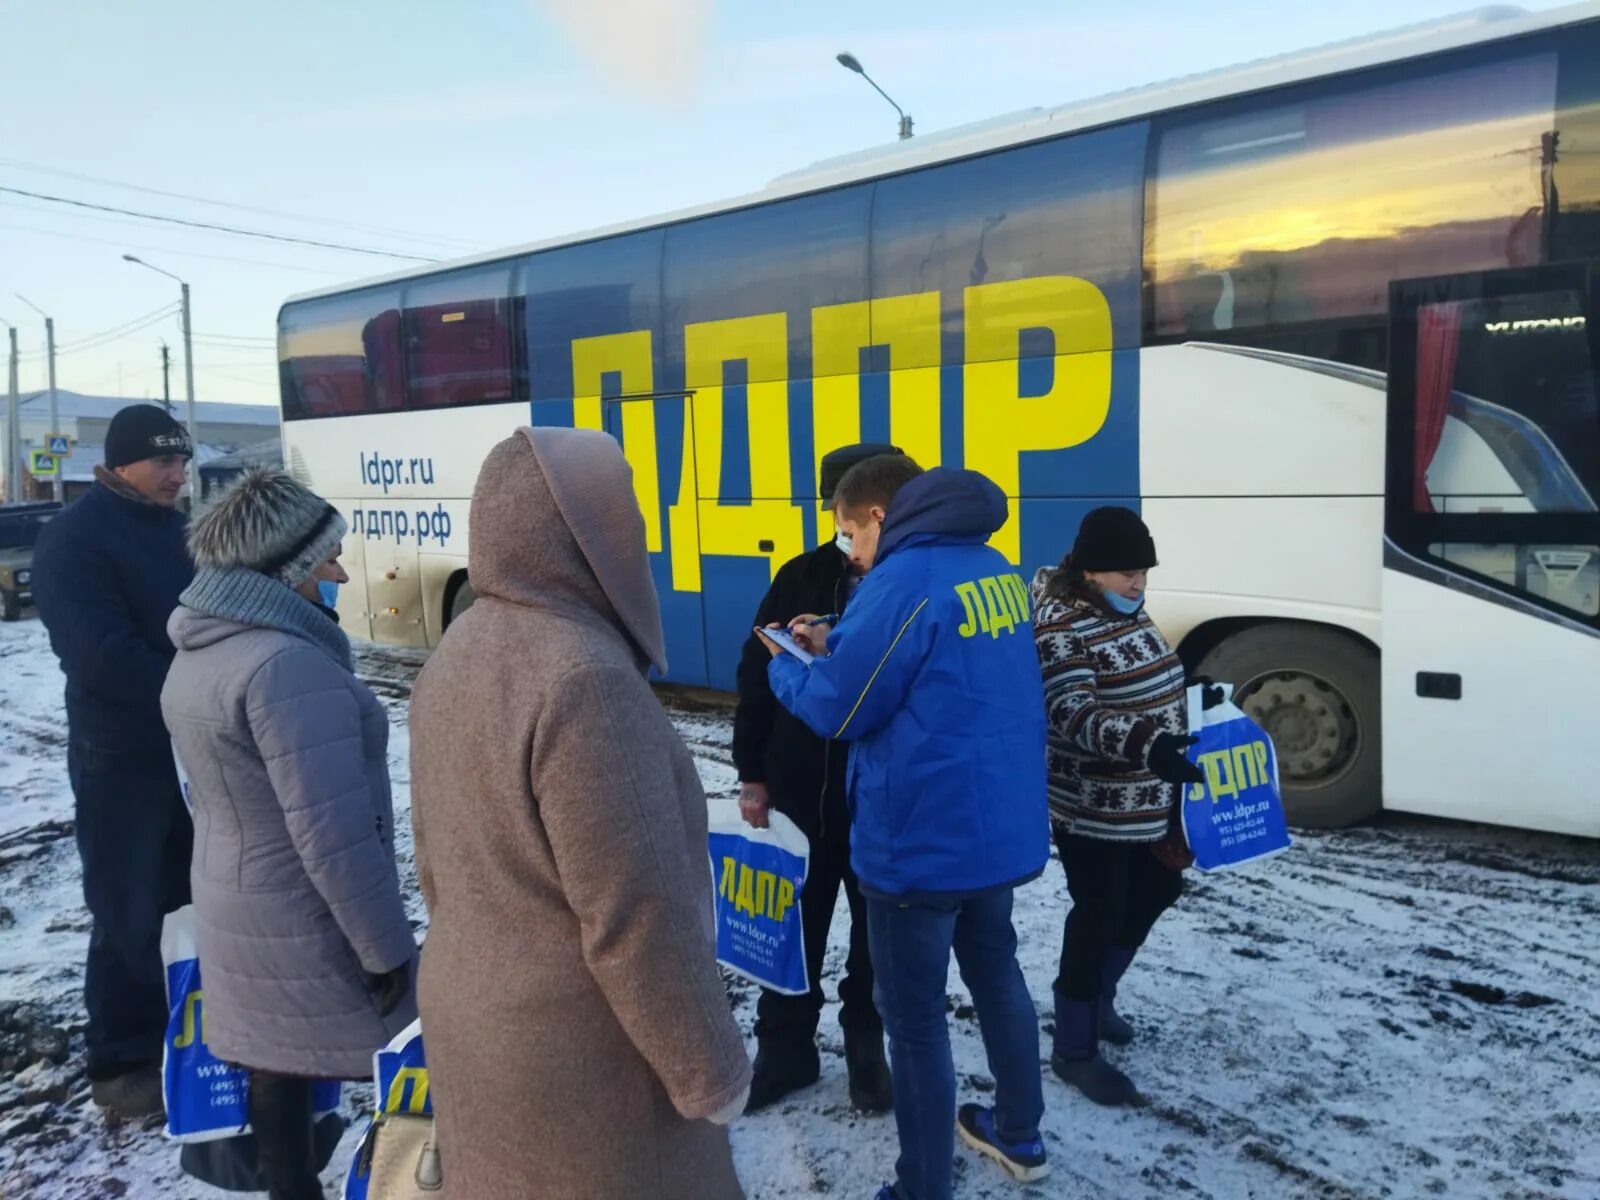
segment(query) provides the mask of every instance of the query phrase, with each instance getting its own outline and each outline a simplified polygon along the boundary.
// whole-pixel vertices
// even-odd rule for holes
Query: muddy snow
[[[1153,1099],[1142,1111],[1099,1111],[1047,1077],[1045,1136],[1056,1174],[1030,1194],[1115,1200],[1260,1197],[1264,1200],[1359,1200],[1418,1197],[1593,1200],[1600,1189],[1600,844],[1479,827],[1389,818],[1370,828],[1325,835],[1302,833],[1289,854],[1230,876],[1195,878],[1125,982],[1122,1007],[1139,1029],[1135,1045],[1112,1054]],[[109,1129],[89,1102],[82,1067],[80,975],[89,924],[78,886],[59,674],[37,621],[0,625],[0,1197],[48,1200],[221,1196],[178,1173],[176,1151],[155,1127]],[[831,1004],[823,1023],[824,1075],[819,1085],[733,1129],[738,1166],[752,1200],[868,1196],[893,1173],[893,1120],[855,1116],[846,1101],[841,1039]],[[1056,865],[1017,897],[1024,969],[1047,1031],[1049,991],[1067,899]],[[392,711],[391,767],[399,806],[409,798],[407,699],[419,656],[364,648],[359,668]],[[665,699],[713,794],[734,790],[726,710],[670,695]],[[952,972],[948,1002],[961,1092],[971,1098],[992,1090],[969,1000]],[[960,1152],[957,1196],[970,1200],[1026,1195],[990,1165]],[[731,983],[730,996],[747,1030],[754,1014],[753,989]],[[332,1197],[354,1146],[354,1128],[326,1176]],[[401,847],[419,933],[424,919],[407,842]],[[345,1102],[353,1121],[372,1100],[367,1089],[347,1088]],[[835,980],[845,949],[836,935],[827,973]]]

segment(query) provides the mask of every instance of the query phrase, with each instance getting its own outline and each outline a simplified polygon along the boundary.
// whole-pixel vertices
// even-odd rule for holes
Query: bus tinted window
[[[515,290],[524,298],[534,402],[573,398],[582,389],[575,389],[573,374],[573,342],[643,330],[649,335],[650,355],[644,359],[645,371],[632,371],[630,379],[613,381],[623,391],[651,391],[660,372],[655,359],[662,336],[661,307],[661,260],[663,232],[652,230],[542,251],[522,261]]]
[[[757,353],[743,359],[749,383],[811,376],[811,313],[817,307],[867,300],[867,237],[872,188],[863,185],[813,196],[807,196],[697,220],[667,229],[664,270],[667,325],[675,330],[699,323],[786,313],[787,364],[771,353]],[[675,341],[667,348],[672,375],[682,368],[682,344]],[[751,332],[768,350],[767,334]],[[704,386],[710,381],[692,378],[687,386]]]
[[[303,302],[285,308],[280,317],[280,368],[284,418],[290,420],[353,414],[401,408],[400,319],[397,291],[384,289]]]
[[[520,321],[513,318],[509,265],[499,264],[422,280],[407,286],[404,316],[407,408],[437,408],[510,401],[519,395],[516,383]]]
[[[872,283],[874,298],[939,292],[944,361],[1015,355],[1020,347],[992,343],[989,349],[964,344],[965,294],[967,288],[1051,275],[1075,276],[1096,285],[1111,306],[1114,341],[1119,345],[1136,345],[1142,184],[1147,127],[1142,124],[1014,148],[1001,153],[944,164],[887,179],[878,184],[873,216]],[[1027,357],[1110,346],[1053,347],[1047,337],[1025,338],[1019,350]],[[936,366],[938,361],[897,360],[893,367]],[[1041,319],[1032,325],[1022,324],[1041,334],[1051,322]]]
[[[1337,81],[1260,101],[1231,103],[1199,120],[1179,120],[1160,133],[1146,229],[1146,253],[1153,291],[1153,333],[1159,337],[1205,337],[1234,331],[1383,314],[1389,280],[1537,263],[1541,258],[1546,186],[1540,167],[1555,117],[1555,55],[1537,54],[1420,77],[1369,83]]]

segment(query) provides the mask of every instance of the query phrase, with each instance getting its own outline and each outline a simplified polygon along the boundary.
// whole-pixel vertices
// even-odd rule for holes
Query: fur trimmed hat
[[[258,470],[247,473],[192,524],[189,534],[189,549],[197,567],[220,570],[245,569],[269,576],[293,588],[306,581],[335,548],[349,529],[345,520],[331,505],[281,471]]]

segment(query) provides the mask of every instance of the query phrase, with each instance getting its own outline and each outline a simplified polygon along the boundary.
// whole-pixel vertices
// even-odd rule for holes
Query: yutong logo
[[[1586,318],[1581,315],[1559,318],[1538,318],[1510,321],[1486,322],[1484,326],[1485,331],[1492,334],[1552,331],[1581,330],[1586,327]]]

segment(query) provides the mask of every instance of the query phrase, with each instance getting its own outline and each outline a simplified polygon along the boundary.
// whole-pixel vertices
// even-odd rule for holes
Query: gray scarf
[[[241,568],[225,569],[201,568],[179,599],[182,604],[196,612],[253,627],[273,629],[303,638],[321,648],[347,671],[354,671],[349,640],[339,626],[312,603],[284,584],[255,571]]]

